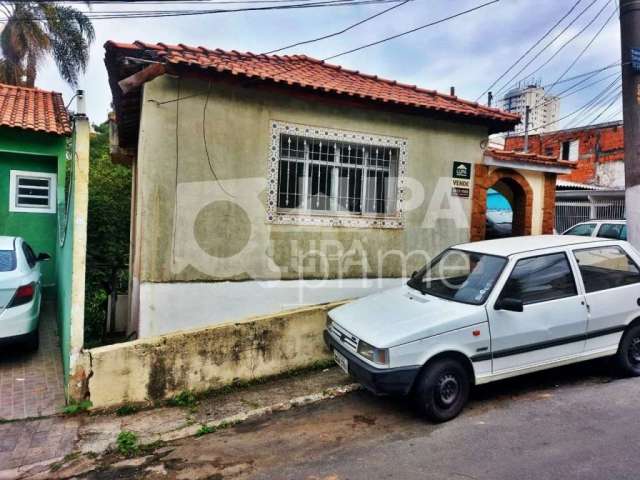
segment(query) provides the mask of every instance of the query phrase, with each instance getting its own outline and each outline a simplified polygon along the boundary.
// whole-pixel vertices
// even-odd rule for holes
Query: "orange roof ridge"
[[[71,122],[63,101],[62,94],[33,87],[26,87],[4,84],[0,84],[0,126],[29,130],[60,135],[69,135],[71,131]]]
[[[302,54],[290,55],[279,55],[257,54],[250,52],[242,53],[236,50],[226,51],[222,49],[211,50],[204,47],[191,47],[181,44],[175,47],[161,43],[151,44],[137,41],[133,46],[110,41],[105,44],[106,50],[131,49],[139,49],[143,55],[146,50],[154,52],[170,64],[190,66],[194,65],[217,72],[252,77],[279,82],[286,73],[286,84],[303,86],[305,88],[334,92],[339,95],[355,96],[381,102],[388,102],[420,109],[437,111],[459,116],[472,117],[500,123],[499,128],[506,130],[518,123],[521,117],[514,114],[466,100],[454,95],[447,94],[352,69],[347,68]],[[291,63],[291,68],[283,70],[287,63]],[[501,130],[492,127],[496,132]]]

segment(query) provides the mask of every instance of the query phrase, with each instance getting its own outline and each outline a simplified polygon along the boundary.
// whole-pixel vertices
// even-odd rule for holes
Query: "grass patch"
[[[117,416],[123,416],[130,415],[136,413],[140,411],[140,407],[134,405],[126,404],[125,404],[116,409],[115,412]]]
[[[184,390],[169,400],[168,404],[172,406],[185,407],[193,408],[197,405],[198,401],[195,393],[188,390]]]
[[[134,455],[138,452],[140,448],[138,444],[138,436],[133,432],[124,430],[119,433],[116,441],[118,452],[123,455],[128,457]]]
[[[89,410],[92,406],[92,402],[89,400],[84,400],[80,402],[69,403],[63,410],[63,413],[67,415],[74,415]]]
[[[224,430],[232,426],[238,422],[221,422],[220,424],[213,426],[202,424],[200,428],[196,433],[196,438],[201,436],[219,431]]]
[[[79,457],[80,457],[81,453],[80,451],[76,451],[68,454],[64,456],[62,460],[58,462],[56,462],[50,466],[50,470],[51,472],[55,472],[59,470],[66,464],[74,460]]]

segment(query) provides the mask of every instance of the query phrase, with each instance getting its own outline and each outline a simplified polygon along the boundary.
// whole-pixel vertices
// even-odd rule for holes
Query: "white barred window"
[[[10,194],[9,209],[11,212],[34,213],[56,213],[56,174],[48,173],[10,170]]]
[[[341,141],[282,133],[279,137],[279,161],[277,206],[279,210],[295,210],[303,212],[332,213],[343,213],[355,215],[395,216],[397,212],[397,190],[399,147],[366,143]]]

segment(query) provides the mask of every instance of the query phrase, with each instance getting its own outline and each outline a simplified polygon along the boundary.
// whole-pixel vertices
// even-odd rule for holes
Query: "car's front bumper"
[[[325,342],[331,351],[336,350],[347,358],[349,374],[361,384],[370,391],[376,394],[403,395],[410,393],[416,377],[420,370],[420,366],[416,366],[393,368],[377,368],[372,366],[365,362],[349,351],[332,337],[330,333],[325,330],[324,335]]]

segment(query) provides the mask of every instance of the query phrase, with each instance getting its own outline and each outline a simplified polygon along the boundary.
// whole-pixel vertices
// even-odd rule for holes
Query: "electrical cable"
[[[569,16],[582,1],[583,0],[577,0],[567,12],[530,47],[514,62],[487,88],[477,97],[475,101],[477,102],[487,93],[503,78],[522,60],[550,34],[563,20]]]

